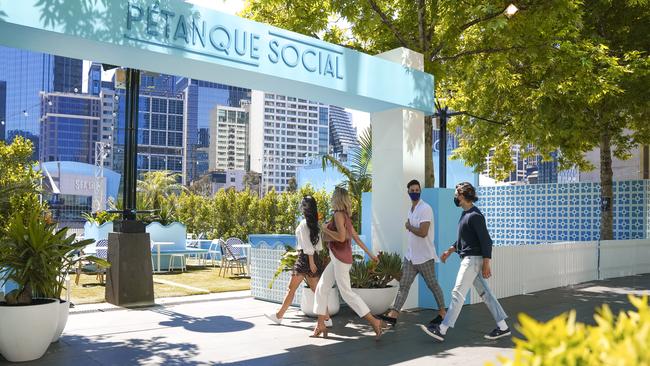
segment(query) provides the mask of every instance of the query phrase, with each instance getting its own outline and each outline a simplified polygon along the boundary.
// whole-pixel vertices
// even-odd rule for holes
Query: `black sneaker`
[[[438,325],[442,323],[443,319],[443,317],[439,315],[437,317],[433,319],[429,322],[429,326],[434,325]]]
[[[433,325],[427,325],[429,326],[420,325],[420,327],[425,333],[433,338],[437,341],[439,342],[443,342],[444,340],[444,336],[440,331],[439,325],[435,324]]]
[[[509,328],[505,330],[500,330],[498,327],[488,334],[484,335],[484,338],[492,340],[494,340],[511,335],[511,332]]]

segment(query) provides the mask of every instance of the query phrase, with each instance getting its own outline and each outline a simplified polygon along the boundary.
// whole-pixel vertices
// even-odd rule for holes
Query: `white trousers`
[[[345,302],[352,308],[359,317],[367,315],[370,311],[368,307],[360,297],[355,293],[351,289],[349,272],[352,264],[346,264],[339,261],[334,255],[330,255],[331,260],[325,269],[319,280],[316,290],[314,308],[314,313],[325,316],[328,302],[327,299],[335,282],[340,293]]]

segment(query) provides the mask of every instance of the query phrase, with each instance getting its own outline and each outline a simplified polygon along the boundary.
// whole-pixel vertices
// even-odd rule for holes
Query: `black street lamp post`
[[[439,148],[439,174],[438,179],[440,188],[446,188],[447,186],[447,148],[447,119],[450,117],[463,114],[463,112],[450,111],[446,105],[443,109],[437,102],[436,105],[436,113],[432,116],[440,119]]]

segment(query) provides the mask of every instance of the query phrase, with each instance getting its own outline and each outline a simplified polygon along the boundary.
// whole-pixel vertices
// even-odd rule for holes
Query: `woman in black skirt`
[[[310,288],[315,292],[318,281],[324,267],[317,253],[322,249],[322,245],[316,200],[311,196],[305,196],[301,203],[301,208],[304,218],[299,224],[295,231],[296,239],[296,249],[298,252],[298,256],[292,270],[292,275],[288,290],[281,307],[276,314],[264,314],[268,319],[277,324],[281,324],[284,315],[293,300],[296,291],[305,278]],[[328,327],[332,325],[331,319],[327,316],[326,325]]]

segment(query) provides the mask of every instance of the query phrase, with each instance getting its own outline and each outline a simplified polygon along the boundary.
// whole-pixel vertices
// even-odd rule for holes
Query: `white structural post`
[[[410,206],[406,185],[411,179],[417,179],[424,185],[425,168],[424,112],[407,109],[398,108],[370,114],[372,129],[372,176],[372,244],[374,252],[381,251],[405,253],[407,246],[407,234],[404,226]],[[424,68],[423,55],[405,48],[398,48],[376,56],[420,71]],[[405,308],[416,307],[418,287],[416,280],[411,288]]]

